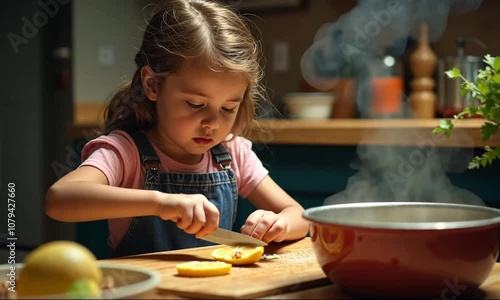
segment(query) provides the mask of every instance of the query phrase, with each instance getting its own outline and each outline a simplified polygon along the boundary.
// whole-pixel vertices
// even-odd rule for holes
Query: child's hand
[[[278,215],[271,211],[263,210],[256,210],[248,217],[245,224],[241,227],[241,232],[268,243],[272,241],[276,242],[280,242],[284,240],[286,236],[288,227],[286,220]]]
[[[211,233],[217,229],[219,225],[219,212],[216,206],[212,203],[202,194],[165,194],[168,198],[159,205],[158,216],[165,220],[171,220],[176,222],[178,228],[179,228],[190,234],[195,234],[198,239]]]

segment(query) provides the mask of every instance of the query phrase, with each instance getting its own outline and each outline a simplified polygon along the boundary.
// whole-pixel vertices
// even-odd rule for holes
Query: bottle
[[[400,117],[402,113],[403,89],[403,80],[401,74],[400,65],[392,55],[386,55],[381,58],[377,58],[374,62],[371,63],[372,74],[371,81],[371,94],[370,117],[375,118],[396,118]]]

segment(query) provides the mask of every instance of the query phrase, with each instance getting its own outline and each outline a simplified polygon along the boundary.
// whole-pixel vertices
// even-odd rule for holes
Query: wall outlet
[[[273,70],[276,72],[287,72],[289,69],[289,45],[287,42],[281,41],[277,41],[273,43]]]
[[[110,46],[100,46],[98,50],[98,64],[102,66],[110,66],[114,65],[115,61],[115,51],[114,47]]]

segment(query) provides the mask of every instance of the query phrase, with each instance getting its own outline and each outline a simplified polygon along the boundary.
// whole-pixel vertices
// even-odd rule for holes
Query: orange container
[[[403,83],[402,78],[398,77],[376,77],[372,79],[372,100],[371,111],[372,115],[378,115],[397,114],[401,112],[402,106]]]

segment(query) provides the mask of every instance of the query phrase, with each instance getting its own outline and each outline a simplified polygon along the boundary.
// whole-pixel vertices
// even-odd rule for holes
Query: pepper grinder
[[[422,23],[420,26],[420,33],[418,46],[410,56],[410,68],[414,77],[410,84],[411,90],[409,97],[409,102],[411,110],[410,113],[413,118],[434,118],[435,116],[437,96],[434,91],[435,81],[433,78],[433,73],[436,67],[437,57],[430,47],[428,39],[428,28],[426,23]]]

